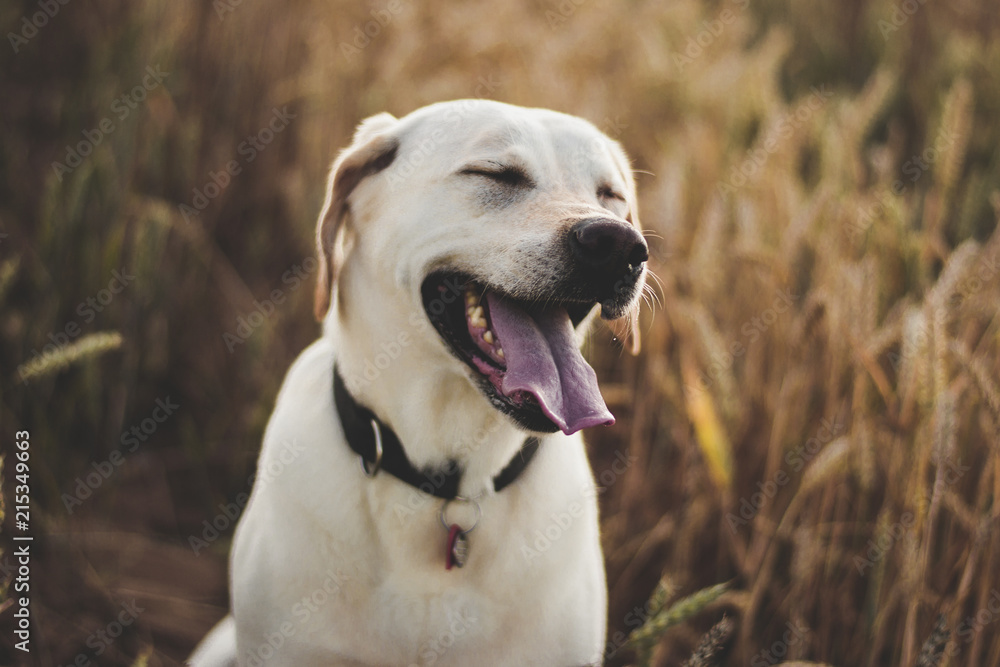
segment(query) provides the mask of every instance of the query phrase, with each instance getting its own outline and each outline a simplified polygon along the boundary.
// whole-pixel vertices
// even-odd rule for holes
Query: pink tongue
[[[601,395],[594,370],[587,364],[576,343],[573,328],[567,311],[561,307],[539,308],[530,314],[510,301],[498,298],[491,292],[486,292],[490,321],[503,350],[507,368],[500,387],[503,394],[509,397],[520,391],[529,392],[536,398],[544,413],[567,435],[591,426],[613,424],[614,420]]]

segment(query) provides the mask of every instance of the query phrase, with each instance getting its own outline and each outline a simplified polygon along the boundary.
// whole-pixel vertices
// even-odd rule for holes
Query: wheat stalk
[[[729,618],[724,615],[721,620],[712,627],[709,632],[704,635],[690,658],[683,663],[681,667],[714,667],[720,664],[719,660],[735,627],[735,623]]]
[[[631,633],[628,638],[627,645],[641,652],[646,651],[655,645],[669,628],[684,622],[704,609],[728,590],[730,583],[722,583],[701,590],[689,596],[682,598],[669,607],[652,616],[645,624]]]
[[[118,349],[123,341],[122,336],[117,332],[101,332],[87,335],[75,342],[44,355],[33,362],[27,364],[21,377],[24,382],[45,376],[62,370],[79,361],[96,357],[110,350]]]
[[[941,613],[938,617],[934,627],[922,646],[915,663],[915,667],[938,667],[946,645],[951,633],[947,625],[945,616]]]
[[[974,106],[974,95],[972,86],[966,78],[960,78],[953,85],[946,96],[938,135],[950,143],[941,162],[941,169],[937,171],[937,181],[945,193],[952,193],[964,161],[972,129]]]

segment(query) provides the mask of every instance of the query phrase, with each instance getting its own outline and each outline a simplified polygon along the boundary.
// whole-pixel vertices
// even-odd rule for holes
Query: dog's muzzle
[[[597,303],[605,319],[618,319],[634,307],[649,254],[644,238],[629,224],[605,218],[590,218],[574,223],[564,234],[561,252],[565,269],[557,283],[535,295],[513,295],[508,291],[463,273],[440,271],[428,275],[421,288],[426,314],[453,352],[473,370],[480,387],[492,404],[527,429],[544,433],[559,429],[568,434],[587,427],[615,422],[601,396],[595,373],[580,353],[576,328]]]

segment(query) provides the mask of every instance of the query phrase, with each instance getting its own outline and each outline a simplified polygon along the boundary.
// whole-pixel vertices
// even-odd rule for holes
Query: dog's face
[[[529,430],[573,432],[589,426],[614,423],[598,391],[595,374],[580,354],[578,330],[598,306],[603,319],[634,318],[645,281],[647,246],[638,228],[634,184],[627,159],[619,146],[586,121],[556,112],[468,100],[432,105],[399,120],[383,113],[360,125],[353,144],[335,163],[318,235],[322,268],[317,294],[317,317],[326,314],[335,281],[352,282],[352,265],[364,268],[364,276],[378,276],[378,285],[368,285],[368,294],[402,313],[420,309],[439,335],[433,344],[470,378],[492,405]],[[337,308],[364,307],[344,302],[341,290]]]

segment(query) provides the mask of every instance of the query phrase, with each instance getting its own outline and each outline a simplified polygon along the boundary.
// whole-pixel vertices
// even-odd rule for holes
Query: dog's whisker
[[[648,300],[651,307],[655,306],[661,308],[664,306],[659,292],[647,283],[644,287],[642,293],[643,298]],[[654,280],[658,280],[654,275]]]

